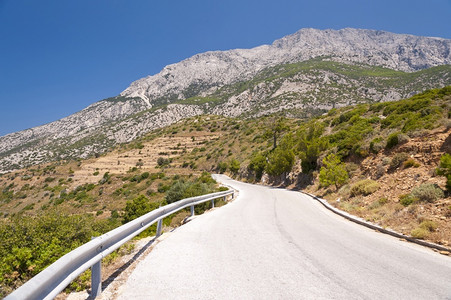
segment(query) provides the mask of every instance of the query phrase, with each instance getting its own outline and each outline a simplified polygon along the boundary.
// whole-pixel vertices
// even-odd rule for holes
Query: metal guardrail
[[[191,215],[194,215],[194,205],[209,201],[212,201],[212,207],[214,207],[214,200],[222,197],[226,200],[226,196],[231,195],[234,197],[234,190],[229,190],[185,199],[163,206],[144,215],[98,237],[66,254],[41,272],[35,276],[5,298],[5,300],[22,299],[53,299],[67,286],[83,272],[92,267],[91,284],[91,300],[101,294],[101,260],[109,254],[156,222],[158,222],[157,229],[157,238],[161,233],[162,219],[186,207],[191,206]]]

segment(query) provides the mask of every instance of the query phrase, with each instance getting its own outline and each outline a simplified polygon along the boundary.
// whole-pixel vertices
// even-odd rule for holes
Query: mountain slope
[[[168,125],[187,117],[208,113],[221,115],[251,117],[285,110],[291,115],[302,116],[319,113],[330,108],[354,103],[395,100],[407,97],[423,90],[451,84],[451,40],[394,34],[386,32],[359,29],[327,30],[303,29],[294,34],[276,41],[271,45],[265,45],[251,49],[208,52],[196,55],[179,63],[167,66],[158,74],[135,81],[118,96],[100,101],[73,115],[49,124],[0,137],[0,172],[5,172],[29,165],[53,160],[83,157],[102,152],[118,143],[128,142],[156,128]]]

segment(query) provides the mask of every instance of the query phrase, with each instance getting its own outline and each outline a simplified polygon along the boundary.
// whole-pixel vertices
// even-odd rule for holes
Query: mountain
[[[100,153],[119,143],[129,142],[153,129],[172,124],[184,118],[208,113],[221,115],[250,117],[282,111],[289,115],[301,117],[321,113],[330,108],[363,102],[387,101],[405,98],[426,89],[441,87],[451,84],[451,40],[447,39],[397,34],[380,31],[348,28],[340,30],[326,30],[304,29],[275,41],[274,43],[253,48],[206,52],[165,67],[160,73],[137,80],[118,96],[102,100],[73,115],[45,125],[0,137],[0,172],[5,172],[29,165],[58,159],[81,158]]]

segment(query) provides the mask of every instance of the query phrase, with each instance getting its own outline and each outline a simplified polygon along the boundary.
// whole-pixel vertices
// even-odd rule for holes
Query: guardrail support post
[[[215,202],[214,204],[215,199],[213,199],[211,200],[212,206],[213,209],[215,206]]]
[[[191,216],[194,216],[195,212],[194,211],[194,205],[192,205],[191,208]]]
[[[157,225],[156,237],[159,237],[161,235],[162,227],[162,223],[163,219],[159,219],[161,220],[158,220]]]
[[[94,299],[101,294],[102,289],[101,284],[101,259],[100,261],[94,264],[91,268],[91,292],[90,299]]]

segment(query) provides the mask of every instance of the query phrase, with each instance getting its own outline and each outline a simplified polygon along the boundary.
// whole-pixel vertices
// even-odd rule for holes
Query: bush
[[[423,239],[428,235],[429,231],[425,229],[419,227],[414,229],[411,232],[411,236],[417,239]]]
[[[404,168],[408,168],[413,167],[417,168],[421,165],[419,163],[412,158],[410,158],[405,161],[404,160],[403,166]]]
[[[404,161],[406,161],[409,157],[407,153],[402,152],[394,155],[390,162],[389,168],[392,170],[394,170],[401,166],[402,165]]]
[[[353,196],[362,195],[366,196],[373,193],[379,188],[379,184],[375,181],[370,179],[365,179],[360,181],[359,181],[352,185],[350,192],[352,197]]]
[[[240,168],[240,162],[238,160],[234,159],[233,158],[230,162],[230,167],[229,167],[231,172],[235,174],[237,174]]]
[[[143,195],[141,195],[131,200],[133,201],[127,201],[123,217],[123,224],[124,224],[141,216],[159,207],[159,203],[151,203],[148,198]]]
[[[438,227],[437,223],[434,222],[430,220],[426,220],[422,222],[421,222],[419,226],[419,227],[429,231],[430,232],[435,232]]]
[[[442,155],[440,159],[440,162],[439,167],[436,171],[438,175],[441,175],[446,177],[447,179],[446,187],[448,191],[451,191],[451,155],[447,153],[443,155]]]
[[[255,153],[252,157],[250,163],[248,167],[249,170],[254,172],[255,173],[255,177],[257,181],[260,181],[264,171],[266,167],[266,158],[263,154],[263,153],[258,152],[260,153]]]
[[[418,198],[417,198],[410,194],[404,194],[406,195],[401,195],[399,199],[400,199],[400,204],[402,204],[404,206],[408,206],[418,201]]]
[[[417,187],[416,187],[412,190],[411,195],[416,198],[420,201],[429,202],[434,202],[438,200],[439,199],[444,197],[444,193],[440,188],[433,184],[423,184]]]
[[[294,164],[295,158],[293,151],[289,149],[285,149],[281,147],[277,147],[268,157],[268,162],[266,170],[269,175],[276,176],[280,176],[281,174],[290,172]]]
[[[398,145],[399,142],[398,137],[399,133],[393,133],[388,136],[386,146],[385,148],[387,149],[391,149],[397,145]]]
[[[228,168],[228,164],[225,162],[219,162],[217,168],[219,172],[219,173],[223,174],[222,173],[226,172]]]
[[[320,184],[325,187],[327,187],[333,184],[337,189],[346,182],[349,178],[348,174],[346,170],[345,164],[341,162],[339,158],[334,154],[330,154],[325,158],[323,160],[323,166],[320,171],[319,178]]]

